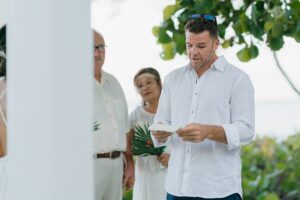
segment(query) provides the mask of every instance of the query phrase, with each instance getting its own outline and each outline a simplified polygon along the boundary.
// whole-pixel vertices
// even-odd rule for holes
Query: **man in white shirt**
[[[95,171],[95,200],[122,200],[122,179],[125,187],[132,187],[134,175],[134,165],[132,156],[126,154],[126,134],[129,130],[127,105],[123,91],[119,83],[115,77],[108,73],[102,70],[105,58],[105,51],[106,47],[103,36],[94,30],[94,75],[95,79],[94,84],[94,145]],[[126,166],[124,167],[123,159],[126,161]]]
[[[216,17],[209,15],[195,14],[190,16],[185,27],[186,49],[190,61],[188,65],[177,69],[168,74],[165,79],[154,123],[163,123],[178,128],[175,134],[156,130],[153,134],[157,145],[171,143],[172,147],[166,183],[166,188],[168,193],[167,200],[186,200],[190,199],[197,200],[209,199],[228,200],[240,200],[242,196],[241,179],[241,168],[240,149],[241,145],[246,144],[254,139],[254,89],[248,75],[238,68],[227,62],[223,56],[219,57],[215,54],[219,44]]]

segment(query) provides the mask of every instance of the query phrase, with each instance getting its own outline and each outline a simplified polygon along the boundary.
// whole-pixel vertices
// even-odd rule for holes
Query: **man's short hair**
[[[218,38],[218,32],[216,19],[215,17],[210,15],[195,14],[191,16],[190,16],[185,26],[185,31],[188,31],[194,33],[201,33],[205,31],[207,31],[209,32],[211,37],[214,38]],[[213,20],[208,20],[204,17],[202,16],[208,16],[212,17]],[[194,17],[195,16],[197,17]]]

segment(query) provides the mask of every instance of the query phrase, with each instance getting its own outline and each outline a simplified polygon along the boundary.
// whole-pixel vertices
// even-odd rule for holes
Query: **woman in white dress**
[[[0,29],[0,200],[4,200],[6,195],[6,180],[7,182],[6,173],[6,130],[7,126],[6,117],[6,26],[5,26]]]
[[[169,153],[165,152],[158,156],[151,155],[143,156],[137,156],[135,166],[135,180],[133,190],[133,200],[166,200],[165,180],[167,169],[168,162],[169,158]],[[153,123],[153,119],[157,109],[158,103],[159,98],[162,86],[160,77],[158,72],[153,68],[143,68],[135,75],[134,79],[134,83],[140,96],[141,96],[143,101],[142,105],[137,107],[130,115],[130,130],[127,137],[130,139],[127,141],[132,141],[137,128],[143,128],[148,127]],[[131,150],[131,142],[128,146]]]

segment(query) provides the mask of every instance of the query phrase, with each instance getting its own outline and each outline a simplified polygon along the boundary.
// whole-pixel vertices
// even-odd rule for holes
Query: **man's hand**
[[[152,131],[153,136],[157,139],[158,142],[162,142],[162,143],[166,142],[168,138],[172,133],[163,131]]]
[[[162,154],[157,158],[162,165],[166,167],[168,167],[168,163],[170,155],[171,154],[164,153]]]
[[[208,137],[209,132],[207,128],[207,126],[199,124],[193,123],[188,125],[183,128],[178,129],[177,132],[178,136],[182,138],[185,141],[196,143],[202,142],[202,141]]]
[[[134,163],[127,163],[127,165],[124,169],[123,184],[123,188],[124,186],[125,190],[127,190],[131,188],[133,188],[135,178],[134,173]]]
[[[185,141],[196,143],[199,143],[206,139],[212,140],[215,141],[222,143],[227,144],[227,140],[224,129],[220,126],[210,125],[206,125],[194,123],[192,123],[182,128],[181,128],[176,131],[179,137],[180,137]]]

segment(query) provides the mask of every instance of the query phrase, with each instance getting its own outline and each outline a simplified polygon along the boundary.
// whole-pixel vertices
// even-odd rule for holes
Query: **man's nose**
[[[196,47],[192,47],[191,49],[191,53],[194,54],[198,54],[198,51]]]
[[[96,57],[100,56],[101,52],[100,51],[96,49],[94,52],[94,56]]]

